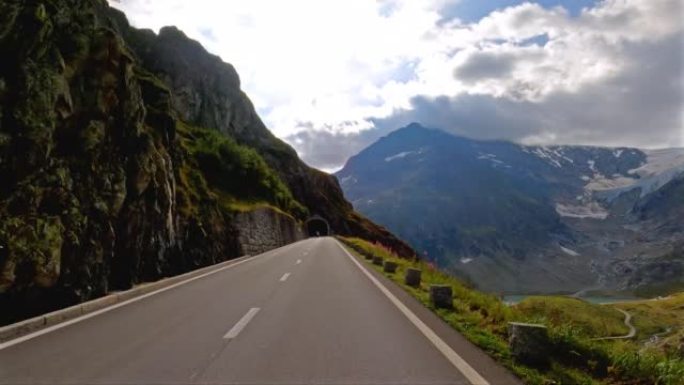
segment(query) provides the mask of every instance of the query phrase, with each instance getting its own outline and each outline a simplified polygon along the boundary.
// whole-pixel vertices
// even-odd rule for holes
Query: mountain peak
[[[406,130],[427,130],[427,128],[417,122],[413,122],[403,128],[401,129]]]
[[[447,136],[451,138],[455,137],[454,135],[442,130],[426,127],[417,122],[413,122],[408,125],[392,132],[385,137],[394,139],[399,138],[407,140],[423,140],[435,137],[442,137]]]
[[[455,140],[460,142],[464,141],[469,142],[473,139],[466,138],[445,130],[427,127],[418,122],[413,122],[392,132],[385,137],[394,139],[399,138],[404,140],[415,141],[425,141],[432,142],[436,140],[440,142],[444,140],[453,141]]]
[[[412,122],[406,126],[393,131],[390,135],[394,133],[412,133],[425,135],[425,134],[438,132],[446,135],[446,132],[441,130],[427,127],[417,122]]]

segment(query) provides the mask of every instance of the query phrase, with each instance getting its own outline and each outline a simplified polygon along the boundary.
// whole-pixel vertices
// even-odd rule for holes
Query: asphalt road
[[[258,256],[209,276],[19,343],[0,348],[0,384],[408,384],[471,384],[479,375],[489,384],[519,384],[517,380],[388,280],[358,264],[331,238],[316,238],[299,242]],[[457,359],[444,352],[456,352]],[[465,364],[467,374],[458,360]]]

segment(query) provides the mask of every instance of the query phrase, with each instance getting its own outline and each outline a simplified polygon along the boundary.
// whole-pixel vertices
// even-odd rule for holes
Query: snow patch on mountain
[[[673,171],[684,171],[684,148],[670,148],[672,149],[648,150],[643,151],[647,156],[647,160],[644,165],[636,169],[628,171],[629,173],[638,175],[642,178]]]
[[[419,155],[424,153],[426,149],[424,148],[420,148],[419,150],[411,151],[406,151],[384,158],[385,162],[391,162],[398,159],[406,158],[407,156],[414,155]]]
[[[580,256],[581,255],[577,252],[573,250],[559,245],[560,249],[565,253],[571,256],[576,257]]]
[[[651,150],[643,150],[647,158],[645,163],[638,167],[627,172],[634,177],[628,177],[617,175],[610,177],[605,176],[599,173],[595,174],[593,179],[585,186],[585,190],[595,192],[598,197],[611,201],[623,193],[639,188],[641,197],[645,196],[656,191],[673,179],[684,174],[684,148],[675,148],[671,149]]]
[[[507,168],[511,168],[511,166],[502,161],[498,159],[497,159],[496,155],[487,153],[479,153],[478,157],[476,158],[479,160],[485,160],[491,162],[492,167],[502,166]]]
[[[356,178],[355,178],[351,175],[347,176],[340,179],[340,184],[344,186],[348,186],[354,184],[358,182]]]
[[[560,216],[565,217],[585,219],[586,218],[603,220],[607,218],[609,214],[609,212],[597,202],[592,201],[581,204],[569,204],[557,203],[555,206],[556,211]]]
[[[587,164],[589,165],[590,170],[594,172],[595,176],[597,174],[599,174],[598,170],[596,169],[595,162],[594,160],[587,160]]]
[[[629,186],[633,185],[637,179],[621,176],[620,174],[619,176],[607,177],[597,172],[592,179],[589,179],[588,183],[585,187],[586,190],[591,191],[606,191],[618,189]]]
[[[522,147],[523,152],[534,155],[544,160],[551,165],[557,168],[562,168],[564,163],[574,164],[574,160],[565,154],[566,146],[554,146],[552,147],[542,146],[539,147]]]
[[[409,155],[413,154],[417,154],[416,153],[415,151],[406,151],[384,158],[385,162],[390,162],[394,160],[404,158]]]
[[[548,149],[547,147],[536,147],[532,152],[532,153],[545,160],[549,163],[555,167],[560,168],[562,166],[559,160],[560,156],[557,151]]]

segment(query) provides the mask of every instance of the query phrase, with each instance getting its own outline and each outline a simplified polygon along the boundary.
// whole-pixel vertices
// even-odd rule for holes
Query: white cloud
[[[482,136],[545,142],[561,141],[608,144],[617,127],[610,127],[610,114],[619,115],[621,107],[638,108],[637,99],[614,94],[617,90],[626,95],[642,92],[656,93],[651,97],[661,96],[658,85],[642,90],[634,87],[649,87],[648,81],[635,82],[635,74],[661,58],[647,57],[648,47],[682,35],[680,0],[605,0],[573,17],[561,7],[545,8],[531,2],[497,11],[470,25],[457,19],[445,22],[440,10],[457,0],[294,0],[290,1],[240,0],[225,2],[210,0],[182,1],[123,0],[114,5],[126,12],[134,26],[156,29],[172,23],[235,66],[241,76],[243,87],[253,100],[268,126],[280,137],[288,138],[310,163],[330,167],[353,153],[327,153],[319,158],[311,148],[317,131],[324,138],[347,138],[356,150],[362,143],[349,137],[372,138],[366,131],[373,130],[379,118],[394,122],[393,116],[417,108],[416,100],[443,97],[453,101],[488,100],[487,111],[503,111],[537,130],[517,130],[515,124],[487,128]],[[684,145],[682,119],[653,119],[669,126],[652,128],[663,132],[663,144]],[[670,89],[666,96],[678,98],[664,111],[646,103],[642,114],[668,114],[681,117],[682,95]],[[610,111],[585,107],[587,115],[567,123],[553,120],[568,111],[580,112],[577,101],[586,96],[589,107],[605,102]],[[617,145],[656,145],[651,139],[636,135],[615,139]],[[487,125],[489,117],[465,116],[458,119],[474,127],[467,133],[478,137],[478,124]],[[682,87],[682,71],[675,65],[659,79]],[[531,114],[539,120],[530,122],[531,117],[519,118],[519,114],[534,110],[536,106],[558,109]],[[452,110],[467,115],[468,109],[452,108],[440,115],[447,117]],[[631,80],[623,86],[614,83],[622,79]],[[679,129],[680,143],[672,143]],[[615,119],[616,124],[630,124],[622,119]],[[663,60],[679,60],[672,54]]]
[[[435,48],[433,42],[422,35],[433,29],[440,17],[436,10],[440,2],[393,1],[381,3],[365,0],[320,1],[316,0],[271,1],[253,0],[222,2],[207,0],[184,1],[180,0],[159,1],[124,0],[113,5],[123,10],[129,17],[133,25],[157,30],[164,25],[175,25],[235,66],[241,77],[243,87],[264,114],[263,118],[277,135],[284,136],[296,129],[297,121],[311,121],[318,127],[333,130],[356,130],[369,127],[364,118],[368,116],[387,114],[395,107],[406,106],[407,97],[390,106],[384,99],[391,99],[381,89],[391,83],[396,71],[407,70],[406,63],[431,54]],[[351,120],[360,122],[354,125],[342,124]]]
[[[578,91],[583,87],[608,78],[617,76],[631,64],[625,59],[640,59],[626,57],[625,45],[634,43],[655,42],[682,31],[679,0],[609,0],[583,12],[576,18],[572,17],[562,8],[545,9],[536,4],[528,3],[494,12],[469,28],[470,35],[475,37],[475,43],[455,55],[457,70],[478,56],[494,58],[498,64],[508,63],[512,67],[505,78],[486,77],[477,82],[466,82],[469,92],[536,100],[556,91]],[[544,46],[524,44],[527,40],[542,36],[549,40]]]

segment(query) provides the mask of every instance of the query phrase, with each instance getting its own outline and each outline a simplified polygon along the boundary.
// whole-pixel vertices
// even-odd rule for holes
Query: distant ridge
[[[415,248],[457,274],[466,277],[484,290],[512,292],[573,292],[588,288],[611,290],[634,290],[664,281],[681,280],[664,270],[680,271],[684,264],[681,259],[671,258],[684,242],[684,225],[677,218],[684,217],[681,187],[684,176],[684,149],[648,150],[583,146],[526,146],[504,141],[481,141],[460,137],[413,123],[389,134],[351,158],[337,175],[346,194],[357,209],[409,241]]]

